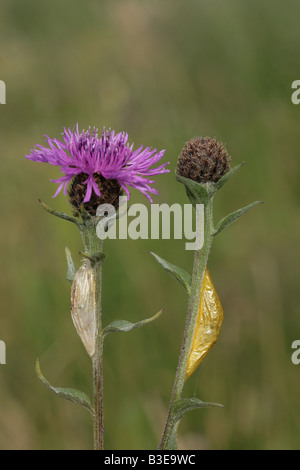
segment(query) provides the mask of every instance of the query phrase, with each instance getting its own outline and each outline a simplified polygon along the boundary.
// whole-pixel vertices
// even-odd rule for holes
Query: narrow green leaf
[[[105,258],[105,254],[101,252],[88,253],[80,251],[79,254],[90,261],[91,261],[91,263],[95,264],[101,261]]]
[[[92,216],[89,213],[85,208],[83,203],[82,205],[81,203],[80,207],[80,211],[81,217],[83,221],[84,225],[87,220],[91,219]]]
[[[197,398],[184,398],[186,399],[182,399],[175,401],[173,408],[173,413],[174,421],[177,423],[182,417],[185,412],[194,410],[195,409],[213,407],[220,407],[224,408],[224,406],[220,404],[216,403],[208,402],[204,402]]]
[[[176,178],[179,182],[184,184],[186,189],[187,195],[189,197],[190,201],[194,206],[197,204],[202,204],[206,205],[208,201],[209,197],[208,191],[207,190],[204,184],[198,183],[188,178],[185,178],[179,175],[176,175]]]
[[[66,277],[69,282],[72,283],[76,274],[77,270],[73,261],[71,253],[68,247],[66,247],[65,250],[67,261],[67,268]]]
[[[173,405],[171,423],[169,437],[165,444],[164,449],[173,450],[177,450],[177,428],[182,417],[184,413],[197,409],[203,408],[214,407],[220,407],[224,408],[224,406],[218,403],[204,402],[197,398],[187,398],[181,399],[175,401]]]
[[[183,286],[187,292],[189,294],[190,294],[191,284],[191,275],[188,273],[183,269],[175,265],[168,262],[154,253],[153,252],[149,252],[163,268],[176,278]]]
[[[75,224],[81,230],[82,227],[80,223],[77,219],[62,212],[57,211],[53,209],[48,206],[43,202],[39,199],[39,202],[40,204],[46,211],[55,216],[71,222]]]
[[[91,404],[90,398],[83,392],[70,388],[57,388],[52,386],[43,375],[41,371],[39,361],[37,357],[36,364],[36,372],[39,378],[46,387],[53,392],[59,396],[82,406],[88,409],[92,414],[94,413],[93,408]]]
[[[229,214],[222,219],[221,220],[217,226],[216,231],[215,229],[214,236],[215,236],[221,232],[223,230],[234,222],[246,212],[255,206],[264,203],[261,201],[256,201],[248,205],[243,208],[239,209],[236,211]]]
[[[125,320],[118,320],[114,321],[104,328],[103,332],[103,336],[105,336],[110,333],[119,332],[128,332],[134,329],[136,329],[144,326],[152,322],[158,318],[159,318],[165,309],[162,309],[153,316],[135,323],[130,322]]]
[[[209,190],[209,194],[213,194],[224,186],[234,175],[245,163],[246,162],[241,162],[241,163],[234,167],[229,170],[220,180],[215,183],[212,183],[210,186]]]

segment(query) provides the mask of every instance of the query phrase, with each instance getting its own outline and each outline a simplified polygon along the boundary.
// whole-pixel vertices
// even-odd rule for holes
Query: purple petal
[[[128,144],[128,134],[124,132],[116,133],[112,130],[103,128],[101,137],[98,137],[98,131],[94,127],[80,133],[77,123],[74,130],[65,127],[62,134],[62,141],[45,136],[48,147],[37,144],[25,158],[34,161],[48,163],[54,166],[60,166],[63,176],[53,181],[59,185],[54,197],[64,188],[65,195],[68,185],[74,176],[84,173],[89,175],[85,182],[87,186],[86,194],[83,202],[88,202],[93,192],[100,197],[100,191],[93,176],[96,172],[107,179],[116,179],[124,190],[129,200],[130,194],[128,187],[132,187],[140,191],[152,202],[149,193],[158,194],[157,190],[151,186],[154,182],[149,176],[167,173],[171,170],[165,168],[170,163],[165,163],[155,168],[155,164],[164,156],[165,150],[158,151],[149,147],[141,146],[133,151],[133,144]]]

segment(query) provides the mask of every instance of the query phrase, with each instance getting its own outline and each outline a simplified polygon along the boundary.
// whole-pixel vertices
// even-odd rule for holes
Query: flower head
[[[38,162],[44,162],[56,166],[60,166],[63,174],[60,178],[51,181],[60,185],[53,197],[56,197],[62,189],[66,196],[69,183],[71,183],[69,190],[70,201],[77,212],[82,203],[93,216],[96,212],[96,208],[102,203],[106,202],[117,205],[116,199],[124,191],[129,199],[129,186],[138,189],[152,202],[151,194],[158,194],[157,190],[151,185],[156,182],[152,179],[153,175],[169,172],[166,168],[167,162],[157,167],[152,167],[163,157],[165,150],[158,151],[142,146],[133,151],[133,144],[129,145],[128,140],[128,134],[124,132],[115,134],[114,131],[103,129],[102,136],[98,137],[98,132],[95,128],[80,132],[77,125],[74,130],[64,128],[63,141],[45,136],[49,147],[36,145],[25,158]]]
[[[230,158],[227,152],[221,143],[217,142],[217,140],[209,137],[195,137],[188,141],[184,147],[179,157],[176,171],[178,175],[191,179],[199,183],[216,182],[230,169]]]

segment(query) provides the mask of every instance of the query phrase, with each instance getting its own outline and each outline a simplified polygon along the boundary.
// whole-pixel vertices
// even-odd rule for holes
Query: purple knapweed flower
[[[155,182],[151,176],[170,172],[165,168],[168,162],[156,167],[153,166],[163,158],[165,150],[158,151],[142,146],[133,151],[133,144],[128,144],[128,134],[124,132],[116,133],[110,130],[103,129],[102,136],[98,137],[98,132],[95,128],[79,132],[77,123],[74,131],[65,128],[63,134],[63,141],[45,136],[49,147],[36,145],[26,157],[36,162],[42,162],[61,167],[62,177],[51,181],[60,185],[53,197],[55,197],[63,190],[66,196],[68,188],[71,203],[77,211],[82,203],[94,213],[97,206],[104,202],[112,202],[124,191],[129,199],[129,187],[133,187],[141,192],[152,202],[151,194],[158,194],[157,190],[151,185]]]

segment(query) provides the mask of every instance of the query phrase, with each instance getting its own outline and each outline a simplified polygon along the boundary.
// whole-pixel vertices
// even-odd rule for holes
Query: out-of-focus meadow
[[[299,285],[300,268],[299,165],[300,150],[299,139],[300,108],[291,103],[291,83],[300,77],[299,1],[223,0],[180,1],[176,0],[57,1],[5,0],[0,3],[0,77],[7,85],[7,104],[0,107],[1,208],[0,337],[7,345],[7,365],[0,365],[0,449],[90,449],[92,445],[91,418],[85,410],[50,393],[35,376],[35,360],[38,355],[44,375],[56,386],[74,387],[91,393],[91,363],[74,329],[69,312],[70,285],[65,279],[64,246],[69,246],[79,264],[80,237],[75,227],[44,212],[38,202],[39,198],[58,210],[71,211],[63,194],[52,200],[56,186],[48,180],[59,176],[59,169],[28,161],[24,157],[36,143],[44,143],[44,134],[59,138],[64,126],[104,126],[127,131],[136,148],[141,144],[165,149],[171,172],[157,178],[155,203],[188,203],[183,188],[173,177],[178,154],[186,141],[196,135],[215,137],[225,143],[235,165],[244,160],[246,165],[215,198],[215,219],[257,199],[265,201],[216,238],[208,265],[224,309],[225,318],[220,340],[185,386],[184,395],[225,404],[225,409],[205,409],[186,414],[179,428],[180,449],[297,449],[300,441],[300,367],[291,362],[291,341],[300,338]],[[107,449],[156,449],[163,427],[183,333],[187,299],[183,289],[146,252],[150,250],[191,272],[193,253],[185,250],[183,240],[111,240],[106,243],[103,287],[104,323],[120,318],[135,322],[165,307],[166,311],[158,321],[142,329],[108,337],[105,349],[105,445]],[[143,197],[132,190],[132,202],[147,202]]]

